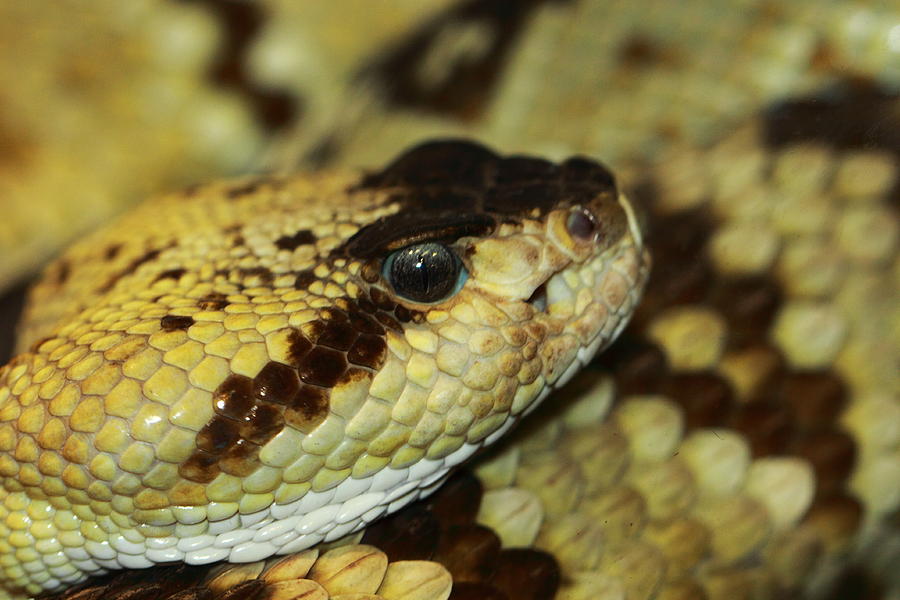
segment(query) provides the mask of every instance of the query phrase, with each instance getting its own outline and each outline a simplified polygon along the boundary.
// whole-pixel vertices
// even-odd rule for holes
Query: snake
[[[0,545],[4,589],[36,595],[112,569],[149,567],[161,563],[253,562],[340,538],[434,490],[453,467],[499,437],[584,366],[624,328],[637,303],[650,266],[634,212],[606,167],[578,156],[557,164],[527,156],[500,156],[477,144],[450,140],[413,147],[379,172],[251,179],[206,185],[147,203],[66,251],[46,272],[25,315],[24,335],[37,341],[0,370],[0,472],[3,478]]]
[[[71,35],[76,21],[62,8],[13,11],[7,38],[36,50],[13,54],[1,128],[14,151],[5,156],[4,280],[44,262],[49,252],[162,179],[167,187],[191,177],[215,181],[216,169],[250,154],[260,140],[233,96],[244,94],[257,109],[282,107],[289,97],[301,117],[278,158],[285,167],[363,165],[366,170],[224,181],[153,200],[52,263],[29,295],[16,358],[5,367],[4,410],[4,585],[11,594],[69,598],[212,598],[471,599],[712,599],[794,597],[884,597],[865,571],[896,587],[898,480],[900,476],[896,358],[897,198],[896,8],[885,2],[712,3],[522,3],[508,9],[492,1],[416,3],[403,18],[354,20],[353,1],[320,13],[292,3],[264,0],[259,10],[223,3],[226,69],[244,63],[228,91],[202,78],[207,11],[167,4],[136,9],[124,30],[114,11],[85,20],[108,35]],[[603,345],[634,309],[616,344],[589,363],[586,349],[558,375],[540,372],[549,398],[482,424],[441,467],[404,430],[429,424],[390,421],[391,434],[362,442],[401,445],[343,476],[354,442],[323,436],[305,486],[226,497],[273,474],[243,472],[290,434],[295,444],[349,417],[328,413],[343,395],[268,337],[289,303],[256,295],[282,287],[316,296],[295,324],[299,352],[335,369],[324,377],[399,378],[398,357],[408,386],[395,399],[361,404],[368,413],[414,399],[434,355],[422,348],[443,325],[422,316],[444,300],[455,305],[447,322],[467,316],[464,298],[517,294],[539,319],[565,287],[527,280],[525,262],[500,231],[546,223],[548,162],[501,159],[467,142],[421,149],[385,168],[403,149],[435,135],[476,138],[509,154],[544,155],[561,163],[550,187],[568,195],[578,170],[592,192],[609,193],[609,176],[570,155],[597,156],[612,167],[631,234],[655,260],[641,303],[631,297],[596,339]],[[348,487],[389,456],[381,472],[421,477],[419,490],[355,518],[320,503],[339,487],[357,511],[377,497]],[[92,367],[102,344],[74,323],[114,297],[118,305],[91,312],[116,340],[146,336],[157,344]],[[487,209],[471,171],[495,178],[516,163],[524,173],[500,192],[536,210],[527,219],[502,202]],[[559,234],[577,238],[620,217],[560,198],[568,212]],[[159,87],[191,98],[155,107],[152,131],[132,112],[134,91]],[[194,51],[179,70],[156,33],[183,25],[189,19]],[[497,335],[489,327],[446,342],[471,361],[500,361],[507,352],[468,344]],[[434,296],[419,296],[422,280],[404,277],[411,259],[443,273]],[[167,486],[174,480],[184,502],[171,512],[187,541],[168,539]],[[290,522],[292,500],[317,518],[277,524],[252,511],[272,494],[271,518]],[[215,311],[224,313],[216,340],[191,337]],[[219,529],[245,527],[266,540],[255,547]],[[148,330],[132,332],[127,312],[147,309]],[[226,479],[233,485],[204,508],[195,501]],[[181,556],[202,557],[246,562],[186,567]],[[492,269],[512,268],[501,282],[473,262],[490,255]],[[274,391],[301,401],[302,414],[268,398]],[[173,424],[162,411],[179,403],[189,424]],[[203,384],[200,363],[231,375]],[[56,28],[34,37],[22,14]],[[342,270],[356,260],[368,265],[363,282]],[[139,51],[108,53],[109,34]],[[359,286],[369,303],[342,297],[349,282]],[[69,50],[48,54],[41,44],[56,38]],[[85,506],[66,522],[68,496]],[[453,466],[470,452],[480,455],[475,467]],[[366,349],[385,356],[385,364],[364,362]],[[461,247],[486,236],[480,255]],[[120,73],[145,83],[125,91]],[[53,376],[41,356],[67,368]],[[473,303],[478,318],[491,319],[483,302]],[[445,468],[463,469],[441,488]],[[552,248],[568,247],[547,228]],[[243,15],[252,30],[231,31]],[[497,387],[477,398],[497,403]],[[163,519],[138,525],[127,515]],[[83,575],[112,572],[72,587]],[[522,234],[540,247],[540,233]]]

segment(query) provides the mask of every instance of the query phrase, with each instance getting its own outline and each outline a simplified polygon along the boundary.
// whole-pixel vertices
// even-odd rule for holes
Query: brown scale
[[[216,311],[224,309],[229,304],[226,295],[218,292],[214,292],[204,296],[198,300],[197,306],[200,310],[207,311]]]
[[[187,479],[200,483],[209,483],[221,471],[237,476],[247,476],[256,469],[259,449],[281,431],[286,423],[308,433],[328,415],[328,391],[302,382],[296,369],[270,361],[254,379],[239,375],[232,375],[214,391],[214,408],[216,415],[196,435],[197,450],[180,466],[179,473]]]
[[[176,281],[182,277],[187,271],[186,269],[182,268],[177,268],[175,269],[167,270],[162,272],[156,277],[154,281],[159,281],[165,279],[172,279]]]
[[[294,250],[302,245],[314,245],[318,238],[309,230],[301,230],[292,235],[279,237],[275,242],[276,247],[283,250],[293,251]]]
[[[700,373],[677,373],[667,377],[660,387],[660,393],[678,402],[683,408],[686,427],[690,429],[716,426],[724,422],[734,406],[734,393],[729,383],[720,375],[710,372]]]
[[[545,552],[531,549],[502,549],[499,538],[491,529],[475,523],[482,496],[481,483],[472,475],[464,470],[456,474],[434,495],[376,523],[367,529],[361,542],[376,546],[386,553],[391,561],[406,560],[432,560],[442,564],[452,573],[454,584],[450,598],[456,600],[472,600],[484,598],[548,600],[554,597],[560,582],[560,571],[555,559]]]
[[[633,35],[624,41],[620,47],[618,54],[618,60],[623,69],[628,70],[649,68],[657,66],[672,66],[677,64],[677,56],[672,50],[661,45],[659,41],[642,35]]]
[[[307,289],[311,284],[319,279],[311,269],[297,272],[294,285],[295,289]]]
[[[213,393],[214,416],[196,435],[197,450],[179,467],[179,473],[186,479],[199,483],[209,483],[221,472],[240,477],[250,475],[257,467],[259,450],[288,424],[306,434],[312,432],[329,414],[331,388],[368,377],[382,366],[387,357],[386,330],[379,320],[399,330],[401,325],[384,311],[392,311],[395,316],[399,307],[385,292],[372,289],[372,299],[335,299],[334,307],[321,309],[319,318],[293,330],[288,337],[288,364],[270,361],[252,378],[235,374],[228,377]],[[192,318],[167,315],[161,319],[164,330],[184,329],[194,323]],[[205,304],[226,302],[223,297],[201,299]],[[414,319],[412,310],[400,314],[407,319]]]
[[[105,249],[103,255],[104,259],[108,261],[114,260],[118,255],[122,247],[122,244],[112,244]]]
[[[187,330],[195,322],[193,318],[189,316],[165,315],[160,320],[160,325],[163,330],[166,331]]]
[[[55,283],[60,286],[64,284],[68,279],[70,275],[71,271],[71,266],[69,262],[65,260],[61,260],[58,264],[58,267],[55,278]]]
[[[248,183],[239,184],[225,191],[226,196],[231,200],[235,200],[254,194],[263,188],[266,182],[263,180],[255,179]]]

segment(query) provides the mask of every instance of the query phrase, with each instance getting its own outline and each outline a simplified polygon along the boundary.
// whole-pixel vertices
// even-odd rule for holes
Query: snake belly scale
[[[471,142],[447,141],[417,146],[377,173],[336,173],[209,184],[148,202],[107,228],[79,242],[46,269],[26,312],[21,339],[30,346],[0,370],[0,565],[3,587],[13,595],[60,588],[103,571],[172,562],[251,561],[337,539],[433,490],[454,466],[502,434],[618,335],[638,301],[650,265],[633,212],[605,167],[580,157],[558,164],[521,156],[501,157]]]

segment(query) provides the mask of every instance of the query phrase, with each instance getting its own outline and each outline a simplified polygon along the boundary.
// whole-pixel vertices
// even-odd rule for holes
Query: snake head
[[[67,250],[36,287],[23,329],[32,346],[0,372],[0,478],[6,491],[4,522],[31,523],[45,537],[66,535],[64,550],[0,548],[0,586],[35,593],[111,569],[146,567],[162,562],[254,561],[338,539],[434,489],[456,465],[496,439],[553,389],[561,385],[621,330],[635,306],[647,272],[647,259],[629,206],[604,166],[578,157],[559,164],[521,156],[503,157],[470,142],[447,141],[419,145],[377,173],[343,172],[213,183],[147,203]]]
[[[517,414],[534,405],[536,396],[562,384],[620,332],[635,307],[647,276],[649,262],[631,206],[617,188],[613,176],[602,164],[577,156],[559,164],[527,156],[502,157],[473,142],[451,140],[425,143],[403,154],[383,171],[367,176],[359,187],[386,195],[388,205],[396,210],[359,231],[347,244],[348,252],[361,258],[377,257],[369,268],[373,287],[388,294],[419,318],[406,328],[439,339],[434,357],[440,370],[462,378],[481,392],[496,390],[497,382],[514,377],[516,390],[493,395],[493,408]]]

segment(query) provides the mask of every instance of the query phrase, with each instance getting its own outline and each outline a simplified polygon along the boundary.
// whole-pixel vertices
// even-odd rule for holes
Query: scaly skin
[[[0,559],[4,587],[14,595],[63,587],[94,573],[179,560],[197,564],[226,559],[244,563],[336,539],[432,490],[450,468],[495,439],[615,337],[635,308],[649,265],[630,207],[602,166],[577,158],[556,166],[543,161],[501,158],[473,144],[439,143],[413,149],[379,174],[345,173],[213,184],[148,202],[107,229],[82,241],[46,270],[27,310],[23,339],[30,347],[0,370],[0,471],[4,486],[0,520]],[[436,304],[420,304],[401,299],[382,273],[382,262],[394,250],[432,238],[450,245],[470,273],[461,290]]]

